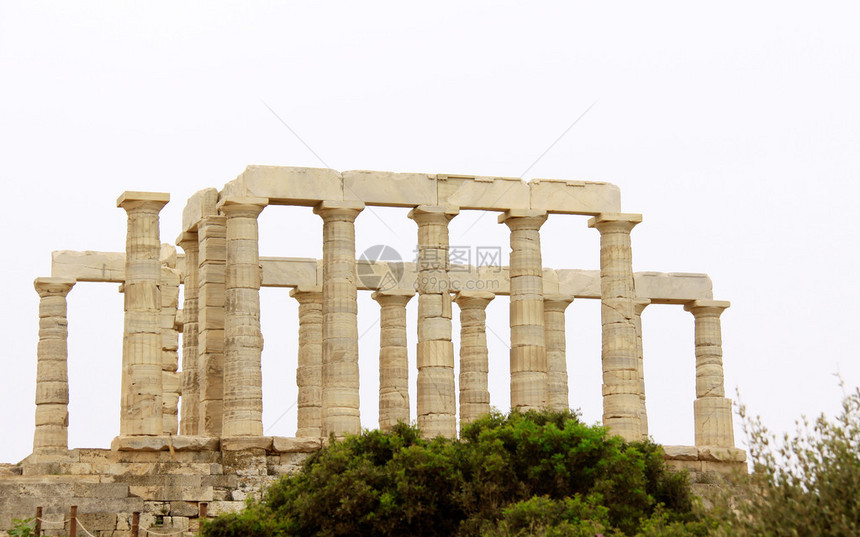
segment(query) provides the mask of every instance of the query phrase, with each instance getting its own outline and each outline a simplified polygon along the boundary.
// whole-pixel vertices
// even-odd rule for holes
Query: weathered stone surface
[[[117,451],[169,451],[171,447],[176,451],[213,451],[219,448],[219,438],[202,436],[156,436],[150,437],[128,436],[120,436],[113,439],[110,450]]]
[[[277,453],[311,453],[317,451],[321,448],[321,444],[320,439],[304,438],[295,438],[274,436],[273,439],[273,445],[271,450]]]
[[[741,463],[746,461],[746,453],[744,450],[732,447],[706,446],[698,446],[698,460],[718,462],[737,462]]]
[[[250,436],[228,437],[221,437],[221,449],[225,451],[238,451],[252,449],[260,449],[268,451],[272,449],[273,443],[273,437],[269,436]]]
[[[529,182],[531,209],[560,213],[595,215],[602,213],[616,213],[621,211],[620,190],[617,186],[610,183],[551,179],[534,179]]]
[[[694,461],[699,459],[699,454],[698,449],[694,446],[666,445],[662,446],[664,457],[668,459]]]

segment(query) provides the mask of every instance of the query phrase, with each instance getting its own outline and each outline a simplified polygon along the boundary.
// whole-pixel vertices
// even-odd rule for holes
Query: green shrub
[[[369,431],[331,444],[307,460],[300,474],[281,479],[268,490],[263,500],[249,505],[242,513],[219,517],[202,528],[204,537],[273,536],[405,535],[421,537],[450,536],[541,535],[554,536],[612,534],[636,535],[642,528],[655,526],[655,513],[663,526],[684,527],[698,521],[685,475],[668,471],[662,459],[659,446],[649,442],[626,443],[619,437],[609,437],[604,428],[584,425],[573,412],[515,412],[505,415],[495,412],[463,428],[460,440],[422,439],[417,428],[401,424],[388,433]]]

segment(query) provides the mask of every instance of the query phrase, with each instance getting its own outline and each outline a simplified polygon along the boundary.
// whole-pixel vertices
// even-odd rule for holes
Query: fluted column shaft
[[[380,304],[379,404],[379,428],[383,431],[388,431],[399,422],[410,423],[410,410],[408,388],[408,360],[406,322],[406,305],[415,293],[409,291],[375,291],[371,297]]]
[[[547,357],[548,387],[548,405],[550,409],[558,411],[569,410],[569,390],[566,355],[565,310],[574,300],[574,296],[558,295],[544,295],[544,321]]]
[[[639,381],[640,409],[640,428],[642,439],[648,439],[648,421],[646,407],[646,399],[644,369],[644,354],[641,316],[645,308],[651,303],[650,299],[642,299],[638,298],[634,300],[634,319],[637,341],[637,365]]]
[[[67,307],[66,296],[75,284],[75,280],[56,278],[36,278],[34,286],[40,297],[39,312],[39,340],[37,348],[37,362],[35,427],[33,447],[33,456],[40,457],[64,454],[68,449],[68,409],[69,397],[67,352]]]
[[[322,305],[322,291],[320,287],[300,287],[292,289],[289,295],[299,301],[299,334],[298,343],[299,351],[296,377],[298,390],[297,407],[297,437],[311,437],[318,438],[322,436],[321,410],[322,406],[322,326],[323,322]]]
[[[198,337],[199,333],[198,314],[199,251],[198,240],[198,232],[183,232],[178,238],[176,242],[185,252],[185,272],[183,280],[183,293],[184,299],[182,311],[182,322],[183,338],[182,353],[180,435],[199,435],[199,399],[200,401],[198,374]]]
[[[160,276],[161,302],[160,324],[162,335],[162,364],[163,434],[174,435],[178,434],[179,428],[178,418],[181,387],[181,376],[178,372],[178,345],[179,333],[176,327],[176,316],[178,308],[179,287],[181,280],[180,271],[176,269],[176,254],[175,249],[172,245],[164,244],[161,251],[162,263]]]
[[[511,339],[510,361],[511,377],[511,407],[523,410],[540,409],[548,405],[547,376],[547,356],[544,327],[543,274],[540,246],[540,228],[548,216],[544,211],[510,210],[499,216],[499,223],[505,223],[510,229],[510,317]]]
[[[421,205],[410,211],[409,215],[418,225],[418,267],[417,288],[419,295],[418,309],[417,378],[417,411],[418,425],[425,437],[432,438],[438,436],[453,438],[457,435],[454,372],[454,358],[451,321],[452,313],[448,271],[449,242],[448,223],[459,211],[454,208]]]
[[[198,223],[198,322],[198,361],[199,407],[198,434],[210,436],[221,436],[223,420],[224,328],[225,296],[226,236],[226,217],[219,215],[211,215],[202,218]]]
[[[160,257],[159,212],[169,200],[169,195],[164,193],[124,192],[118,200],[116,205],[124,209],[128,216],[124,294],[125,321],[124,325],[122,406],[120,424],[120,435],[162,435],[162,365],[163,361],[160,322],[161,299],[160,290]]]
[[[365,206],[362,202],[336,202],[323,201],[313,209],[323,220],[323,277],[322,288],[323,338],[323,356],[322,429],[323,437],[333,433],[337,436],[348,434],[357,434],[361,431],[360,413],[357,311],[357,279],[355,259],[355,219]]]
[[[697,398],[694,403],[695,435],[695,445],[702,446],[734,447],[731,400],[725,397],[720,315],[731,305],[728,301],[698,300],[685,305],[685,310],[690,311],[695,317],[696,390]]]
[[[634,226],[641,221],[641,215],[625,214],[602,214],[589,220],[589,226],[597,229],[600,233],[600,257],[603,385],[604,425],[609,428],[611,433],[622,436],[627,442],[641,439],[639,375],[633,300],[635,296],[630,233]]]
[[[455,296],[454,300],[460,308],[460,372],[459,376],[460,416],[461,427],[490,412],[490,395],[488,389],[488,375],[489,369],[486,330],[486,308],[495,295],[489,292],[474,292],[460,291]]]
[[[259,293],[262,277],[262,271],[259,258],[257,217],[269,201],[264,198],[226,198],[219,203],[218,208],[226,218],[226,249],[224,336],[224,367],[223,436],[262,436],[262,384],[261,355],[263,347],[263,339],[260,327],[260,300]]]

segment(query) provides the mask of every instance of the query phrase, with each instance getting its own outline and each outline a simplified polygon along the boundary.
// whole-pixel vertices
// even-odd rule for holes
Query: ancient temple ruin
[[[648,438],[640,314],[650,304],[677,304],[695,318],[695,446],[666,446],[666,455],[673,465],[701,472],[743,468],[746,453],[734,446],[731,402],[724,394],[720,316],[730,303],[713,299],[710,279],[704,274],[632,272],[631,233],[642,215],[622,213],[619,188],[609,183],[404,173],[252,166],[222,188],[201,190],[188,199],[176,243],[182,253],[162,243],[158,212],[170,201],[168,193],[124,192],[116,202],[129,216],[124,252],[53,252],[51,275],[34,280],[40,301],[34,446],[32,455],[0,479],[0,497],[6,487],[30,487],[30,493],[14,500],[0,498],[0,529],[9,527],[9,518],[29,515],[37,504],[57,514],[73,504],[97,526],[91,532],[127,531],[132,511],[185,532],[195,529],[202,503],[211,515],[241,507],[244,498],[295,467],[330,437],[360,432],[359,357],[356,296],[368,290],[380,307],[379,427],[384,430],[410,417],[406,332],[417,330],[417,422],[425,435],[455,437],[461,424],[490,411],[485,307],[499,294],[510,298],[510,406],[521,409],[568,408],[564,310],[577,298],[602,301],[603,423],[627,441]],[[66,295],[83,282],[116,282],[124,294],[121,419],[111,450],[67,449],[68,408]],[[263,436],[260,307],[260,287],[288,287],[299,305],[298,392],[298,427],[294,438]],[[450,270],[448,224],[462,210],[493,211],[510,230],[510,267]],[[393,267],[384,262],[356,260],[354,220],[369,206],[406,207],[417,232],[417,261]],[[257,215],[284,205],[310,206],[323,223],[323,259],[259,257]],[[600,234],[600,271],[542,266],[539,229],[556,214],[591,215],[588,225]],[[455,371],[452,316],[460,319],[459,371]],[[418,326],[406,326],[406,307],[417,294]],[[39,488],[62,486],[69,495],[53,497]]]

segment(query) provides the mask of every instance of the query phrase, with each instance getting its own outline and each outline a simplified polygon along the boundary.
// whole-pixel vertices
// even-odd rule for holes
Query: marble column
[[[183,233],[175,240],[185,253],[185,273],[183,277],[183,293],[184,299],[182,311],[182,322],[183,338],[182,353],[180,435],[199,435],[199,402],[200,398],[198,376],[198,337],[199,331],[198,316],[199,248],[197,231]]]
[[[547,356],[544,326],[543,275],[540,246],[540,228],[547,219],[546,211],[510,210],[499,216],[499,223],[505,223],[510,229],[510,317],[511,339],[510,361],[511,375],[511,407],[523,410],[538,410],[548,406],[547,367]]]
[[[418,308],[417,379],[417,411],[418,425],[425,437],[430,438],[441,436],[455,438],[457,434],[454,371],[454,358],[451,321],[452,313],[448,271],[449,249],[448,222],[460,212],[456,208],[422,205],[411,210],[408,216],[418,224],[418,267],[417,288],[419,296]]]
[[[67,306],[66,297],[76,282],[72,279],[52,278],[37,278],[34,282],[34,286],[40,297],[39,312],[39,340],[37,348],[37,368],[35,426],[33,453],[36,458],[41,459],[64,455],[68,449],[68,409],[69,397],[67,352]]]
[[[117,205],[127,212],[128,217],[124,293],[124,308],[125,312],[123,354],[123,384],[122,389],[123,405],[120,418],[120,435],[137,435],[156,436],[162,434],[162,414],[163,410],[162,393],[162,341],[160,327],[160,311],[161,307],[160,278],[161,263],[160,259],[159,212],[169,200],[169,194],[145,192],[124,192],[117,201]]]
[[[488,350],[486,332],[486,308],[495,296],[492,292],[472,291],[461,291],[456,293],[454,300],[460,308],[460,367],[459,382],[460,420],[461,426],[489,413],[490,409],[490,395],[488,389]]]
[[[640,428],[642,439],[647,440],[649,435],[648,430],[648,423],[646,407],[646,399],[644,369],[644,357],[641,316],[645,308],[651,303],[650,299],[638,298],[634,300],[634,320],[636,332],[637,365],[639,381],[640,411]]]
[[[313,209],[323,220],[322,311],[323,315],[322,432],[325,437],[333,433],[339,437],[349,434],[359,434],[361,429],[360,415],[357,310],[357,283],[355,247],[355,220],[364,208],[363,202],[339,201],[322,201]]]
[[[569,390],[566,355],[566,337],[565,310],[574,300],[574,296],[552,294],[554,295],[544,295],[544,322],[546,345],[548,381],[548,406],[551,410],[558,411],[569,410]]]
[[[290,291],[290,296],[299,302],[298,320],[299,318],[298,359],[296,378],[298,390],[297,405],[297,428],[296,437],[305,437],[320,438],[322,434],[321,410],[322,403],[322,291],[320,286],[298,286]]]
[[[224,363],[223,436],[262,436],[262,384],[261,355],[263,347],[263,339],[260,327],[260,300],[259,291],[262,279],[262,270],[259,260],[257,217],[269,202],[267,198],[241,198],[227,197],[219,202],[218,209],[226,218],[226,250],[224,336]]]
[[[600,259],[603,386],[603,422],[612,434],[619,435],[627,441],[636,441],[641,439],[639,380],[634,307],[633,302],[635,294],[632,264],[632,253],[630,233],[634,226],[641,222],[641,214],[601,214],[590,219],[588,226],[600,231]]]
[[[224,325],[225,297],[226,233],[226,217],[218,215],[202,217],[197,226],[198,232],[199,261],[198,282],[198,362],[197,371],[199,387],[199,404],[198,435],[218,437],[222,435],[223,409]]]
[[[178,307],[179,286],[181,281],[181,273],[176,268],[176,252],[174,246],[167,244],[163,244],[161,253],[162,263],[160,278],[161,302],[160,326],[162,335],[162,350],[163,420],[163,434],[172,435],[178,434],[179,428],[178,418],[181,387],[181,376],[178,372],[178,347],[179,333],[176,327],[176,318]]]
[[[377,291],[372,294],[372,298],[379,303],[380,307],[379,404],[379,428],[383,431],[388,431],[399,422],[410,424],[410,410],[408,388],[408,361],[406,319],[406,305],[414,295],[414,291],[403,291],[393,289],[385,291]]]
[[[685,310],[689,311],[695,316],[696,391],[697,398],[694,403],[695,437],[696,446],[734,447],[732,419],[732,401],[725,397],[720,316],[731,304],[727,301],[705,300],[696,300],[685,305]]]

